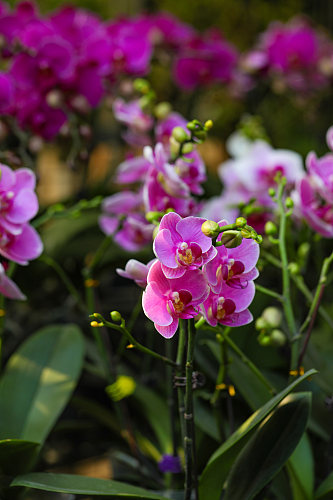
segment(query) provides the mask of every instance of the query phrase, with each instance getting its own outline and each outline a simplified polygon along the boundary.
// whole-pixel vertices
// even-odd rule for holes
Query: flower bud
[[[281,312],[278,308],[274,307],[267,307],[263,312],[261,317],[266,323],[270,328],[276,328],[280,325],[282,320],[282,316]]]
[[[162,102],[158,104],[157,104],[154,109],[154,113],[157,119],[161,120],[167,117],[171,110],[172,109],[170,103],[166,102]]]
[[[161,212],[155,211],[150,211],[145,214],[145,216],[146,220],[151,223],[155,222],[156,221],[160,221],[161,218],[163,214]]]
[[[276,193],[275,189],[273,188],[269,188],[268,191],[268,193],[270,197],[274,197]]]
[[[187,154],[192,152],[194,148],[194,145],[193,144],[188,142],[183,145],[182,150],[183,154]]]
[[[220,233],[221,232],[220,229],[221,229],[217,222],[210,220],[208,220],[204,222],[201,227],[202,232],[207,236],[212,238],[216,238]]]
[[[271,343],[274,345],[279,347],[284,345],[286,342],[286,337],[284,333],[280,330],[278,329],[274,329],[271,333],[270,335]]]
[[[178,154],[180,150],[180,144],[172,135],[169,140],[170,146],[170,150],[172,156],[177,157]]]
[[[299,257],[303,259],[306,258],[310,250],[310,245],[308,242],[304,242],[299,246],[298,250],[297,254],[298,252]]]
[[[241,228],[246,226],[247,222],[247,220],[243,217],[238,217],[235,222],[236,226]]]
[[[256,330],[260,330],[258,331],[264,330],[269,327],[266,320],[262,317],[259,317],[255,322],[255,326]]]
[[[176,127],[172,129],[172,136],[177,142],[182,143],[188,140],[189,140],[189,136],[183,128],[179,126]]]
[[[266,335],[259,335],[258,340],[259,344],[263,346],[264,347],[271,345],[271,340],[270,336],[265,334]]]
[[[204,125],[205,130],[207,131],[211,130],[211,129],[213,126],[213,121],[211,120],[207,120]]]
[[[292,209],[294,206],[294,202],[292,198],[291,197],[287,197],[285,201],[285,205],[287,209]]]
[[[277,233],[277,228],[275,224],[271,221],[267,221],[265,225],[265,233],[268,235],[273,235]]]
[[[192,132],[194,137],[195,136],[198,139],[202,141],[205,140],[207,135],[205,130],[199,129],[197,130],[195,130]]]
[[[290,274],[295,275],[299,274],[300,272],[299,265],[295,262],[290,262],[288,266],[288,267]]]
[[[58,108],[62,105],[63,99],[63,97],[62,92],[56,89],[52,89],[46,96],[46,101],[48,105],[52,108]]]
[[[227,248],[233,248],[237,247],[242,243],[243,237],[240,231],[234,230],[228,230],[223,232],[220,242]]]
[[[112,311],[110,314],[111,319],[116,322],[120,322],[122,318],[120,313],[117,311]]]
[[[150,90],[150,85],[148,81],[142,78],[138,78],[134,80],[133,85],[134,89],[138,92],[142,93],[143,94],[147,94]]]

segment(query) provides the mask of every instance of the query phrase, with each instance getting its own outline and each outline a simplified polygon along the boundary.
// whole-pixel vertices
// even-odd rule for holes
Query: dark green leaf
[[[293,452],[305,431],[311,408],[311,393],[296,393],[286,397],[268,419],[259,428],[251,439],[245,446],[231,469],[224,500],[233,500],[237,499],[252,500],[272,479],[283,466]]]
[[[327,478],[322,482],[318,488],[315,493],[315,500],[328,500],[332,498],[333,496],[333,472],[331,472]]]
[[[306,433],[304,434],[289,460],[287,466],[293,493],[293,500],[313,500],[314,476],[314,463],[310,441]]]
[[[0,441],[0,474],[10,475],[17,474],[21,474],[31,469],[37,457],[40,445],[36,443],[22,440],[12,439],[14,440],[8,439]]]
[[[209,498],[209,500],[219,500],[223,487],[225,481],[229,471],[239,452],[250,437],[257,425],[268,416],[275,407],[291,392],[302,382],[310,376],[318,372],[313,369],[308,371],[302,376],[297,379],[250,416],[215,452],[210,459],[199,481],[199,490],[204,498]]]
[[[84,345],[81,333],[78,327],[74,325],[53,325],[40,330],[27,340],[10,358],[0,382],[0,439],[14,438],[41,443],[43,442],[68,401],[76,384],[81,371],[84,351]]]
[[[116,481],[99,479],[83,476],[67,474],[39,473],[31,473],[16,477],[11,483],[11,487],[17,486],[26,487],[47,491],[76,494],[102,496],[142,499],[161,500],[166,500],[161,495],[144,489]]]

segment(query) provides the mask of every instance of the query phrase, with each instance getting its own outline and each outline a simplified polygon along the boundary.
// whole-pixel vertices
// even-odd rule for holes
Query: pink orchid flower
[[[172,212],[163,216],[160,224],[159,231],[154,241],[153,248],[155,255],[161,262],[163,272],[167,278],[179,278],[185,274],[187,270],[193,270],[197,269],[215,257],[217,253],[216,248],[212,246],[212,239],[208,237],[202,232],[201,227],[205,219],[197,217],[190,216],[183,219],[176,213]]]
[[[152,320],[157,331],[165,338],[170,338],[174,336],[178,327],[179,319],[189,319],[195,317],[198,313],[197,308],[207,297],[209,292],[209,288],[204,275],[200,270],[188,270],[181,278],[170,279],[166,278],[162,270],[161,262],[155,261],[149,271],[147,279],[148,284],[146,289],[143,294],[142,304],[144,312],[148,318]]]

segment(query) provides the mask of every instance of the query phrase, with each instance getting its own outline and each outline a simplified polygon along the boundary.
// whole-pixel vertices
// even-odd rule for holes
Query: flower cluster
[[[277,174],[286,177],[288,190],[293,189],[295,185],[304,175],[302,160],[301,156],[294,151],[272,148],[266,141],[258,140],[252,142],[245,140],[241,135],[234,135],[229,143],[229,148],[234,157],[221,164],[218,171],[224,187],[221,196],[210,199],[206,204],[201,213],[205,217],[218,221],[222,212],[229,219],[235,219],[239,214],[239,205],[247,204],[252,200],[256,200],[255,208],[248,218],[249,223],[259,232],[263,232],[265,222],[271,218],[271,213],[275,205],[268,193],[268,188],[276,186],[275,179]]]
[[[56,136],[74,113],[84,118],[91,108],[95,108],[123,76],[141,76],[149,74],[153,55],[162,60],[169,59],[173,65],[176,82],[181,88],[191,88],[213,82],[228,83],[232,80],[236,61],[236,50],[215,34],[202,36],[191,27],[167,13],[140,16],[104,22],[92,13],[73,7],[66,7],[43,17],[34,4],[24,0],[11,11],[6,3],[1,3],[0,20],[1,53],[6,62],[7,69],[0,74],[0,112],[15,118],[22,129],[28,129],[48,140]]]
[[[333,153],[328,153],[319,159],[314,152],[310,152],[306,158],[307,174],[297,185],[297,200],[301,213],[312,228],[324,237],[333,238]],[[327,144],[333,152],[333,126],[327,131]]]
[[[14,171],[6,165],[0,165],[0,254],[7,259],[22,265],[26,265],[29,261],[38,257],[42,251],[42,243],[38,234],[29,222],[36,214],[38,210],[38,201],[34,191],[36,182],[34,173],[30,170],[25,168],[18,169]],[[16,286],[5,274],[4,266],[0,263],[0,292],[7,297],[21,299],[25,297],[23,295]]]
[[[113,234],[116,242],[128,251],[136,251],[151,241],[154,227],[145,217],[146,213],[154,212],[164,213],[171,209],[184,217],[199,213],[200,205],[193,196],[203,194],[202,183],[206,180],[205,167],[201,157],[195,148],[195,144],[185,144],[183,154],[178,157],[180,143],[175,139],[173,129],[190,138],[186,120],[180,115],[171,111],[167,116],[157,121],[153,130],[151,121],[149,130],[156,138],[157,142],[154,148],[150,146],[144,146],[142,155],[129,158],[120,164],[117,169],[115,180],[120,185],[135,186],[135,191],[127,189],[106,198],[102,206],[103,214],[100,218],[100,227],[107,234]],[[132,140],[135,134],[144,143],[146,129],[134,130],[142,114],[138,111],[138,120],[133,119],[132,108],[130,112],[132,119],[127,120]],[[118,108],[116,116],[126,124],[126,114],[123,107],[120,117]],[[190,146],[187,154],[185,146]],[[176,147],[176,157],[172,155]]]
[[[325,35],[318,32],[303,18],[294,18],[286,24],[274,21],[261,36],[256,47],[243,57],[242,63],[245,70],[254,75],[270,78],[276,91],[280,92],[289,89],[304,94],[326,87],[329,83],[333,72],[333,61],[332,57],[333,49],[332,43]]]
[[[145,286],[142,302],[145,315],[153,321],[157,331],[166,338],[172,338],[178,327],[179,319],[195,318],[200,312],[211,326],[215,326],[219,323],[224,325],[235,326],[247,324],[253,319],[248,307],[254,298],[255,289],[253,281],[258,275],[256,265],[259,255],[259,246],[253,239],[243,239],[237,247],[231,248],[221,244],[217,248],[213,246],[211,237],[205,235],[201,228],[206,219],[192,216],[182,218],[178,213],[170,213],[163,216],[153,246],[156,259],[145,266],[139,262],[132,260],[128,262],[125,271],[117,270],[120,275],[133,279],[141,286]],[[226,221],[220,221],[219,227],[226,225]],[[221,235],[217,239],[218,243],[222,239]]]

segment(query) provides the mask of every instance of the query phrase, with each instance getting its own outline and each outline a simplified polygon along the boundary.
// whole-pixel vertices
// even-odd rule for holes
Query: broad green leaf
[[[314,476],[314,463],[310,441],[306,433],[302,438],[291,456],[287,464],[287,469],[289,474],[293,495],[293,500],[313,500]]]
[[[333,496],[333,472],[331,472],[326,479],[322,482],[318,488],[315,493],[315,500],[330,500]]]
[[[0,382],[0,438],[21,439],[34,442],[43,443],[58,417],[67,403],[75,387],[80,374],[83,360],[84,348],[83,339],[79,328],[74,325],[52,325],[38,331],[20,346],[10,359]]]
[[[224,500],[233,500],[237,499],[252,500],[272,479],[283,466],[293,452],[305,431],[311,408],[311,393],[295,393],[287,396],[268,419],[262,424],[240,453],[231,470],[229,477]]]
[[[203,472],[199,482],[199,494],[211,500],[219,500],[223,487],[225,481],[229,471],[239,452],[253,433],[256,426],[265,419],[280,402],[302,382],[311,376],[318,372],[312,368],[302,376],[298,378],[249,417],[213,454]]]
[[[9,475],[25,473],[32,468],[37,457],[40,446],[38,443],[15,439],[0,440],[0,474]]]
[[[87,495],[103,496],[140,499],[165,500],[160,494],[124,483],[116,481],[99,479],[83,476],[67,474],[39,473],[32,473],[18,476],[11,482],[10,487],[18,486],[32,488],[45,491]]]

